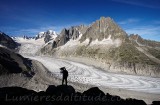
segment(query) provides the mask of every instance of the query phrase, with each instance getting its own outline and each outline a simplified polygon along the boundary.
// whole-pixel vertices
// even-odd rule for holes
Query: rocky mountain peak
[[[133,43],[134,40],[135,44],[137,44],[139,46],[147,46],[155,48],[160,48],[160,42],[155,42],[157,41],[143,39],[140,35],[136,34],[131,34],[129,37],[129,41],[130,39]]]
[[[136,34],[130,34],[129,39],[132,40],[138,40],[136,39],[141,38],[142,39],[140,35]]]
[[[36,39],[41,38],[43,38],[47,36],[48,35],[52,36],[57,35],[55,31],[51,30],[47,30],[46,32],[39,32],[37,36],[36,35]]]
[[[35,40],[39,39],[44,38],[45,43],[49,42],[51,40],[56,38],[57,36],[56,32],[52,30],[49,30],[45,32],[39,32],[35,39]]]
[[[45,33],[51,35],[56,35],[56,32],[52,30],[49,30]]]
[[[100,17],[100,20],[97,21],[101,21],[99,22],[103,24],[104,22],[104,24],[110,22],[114,21],[113,20],[112,18],[108,17]]]
[[[114,21],[114,20],[109,17],[101,17],[100,20],[98,20],[91,25],[87,30],[82,37],[80,41],[82,42],[86,40],[87,38],[93,41],[94,40],[98,39],[100,41],[104,39],[107,39],[110,35],[111,37],[111,39],[116,39],[118,38],[122,40],[126,39],[127,35],[127,33],[120,28]]]
[[[65,28],[61,31],[60,35],[56,38],[55,43],[53,43],[54,45],[52,46],[58,46],[56,47],[61,46],[67,43],[70,39],[75,40],[81,35],[85,33],[88,28],[89,27],[84,25],[80,25],[78,26],[73,26],[67,29]]]
[[[60,35],[67,34],[68,34],[68,31],[65,27],[64,30],[63,28],[60,34]]]

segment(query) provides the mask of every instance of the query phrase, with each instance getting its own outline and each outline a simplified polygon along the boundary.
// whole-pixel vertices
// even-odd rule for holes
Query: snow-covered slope
[[[14,41],[20,44],[19,49],[19,53],[23,55],[35,55],[38,50],[47,45],[50,43],[54,43],[52,42],[56,39],[57,35],[55,31],[49,30],[45,32],[39,32],[39,34],[34,38],[17,37],[12,38]]]
[[[17,43],[21,44],[19,47],[19,53],[23,55],[33,55],[45,44],[44,39],[45,38],[37,39],[38,40],[32,39],[25,39],[21,37],[18,37],[14,39]]]

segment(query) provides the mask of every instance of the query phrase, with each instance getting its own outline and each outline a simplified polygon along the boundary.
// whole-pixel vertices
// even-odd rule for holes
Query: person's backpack
[[[66,73],[67,78],[68,76],[68,71],[66,70],[65,69]]]

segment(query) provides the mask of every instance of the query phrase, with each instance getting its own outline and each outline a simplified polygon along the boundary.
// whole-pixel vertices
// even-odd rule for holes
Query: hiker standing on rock
[[[64,84],[64,80],[66,85],[67,85],[67,82],[68,72],[65,67],[61,67],[63,68],[60,68],[61,72],[59,72],[63,74],[62,82],[62,86]]]

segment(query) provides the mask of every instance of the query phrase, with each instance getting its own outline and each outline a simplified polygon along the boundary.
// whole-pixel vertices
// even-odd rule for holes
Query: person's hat
[[[65,70],[66,68],[65,67],[61,67],[60,70]]]

